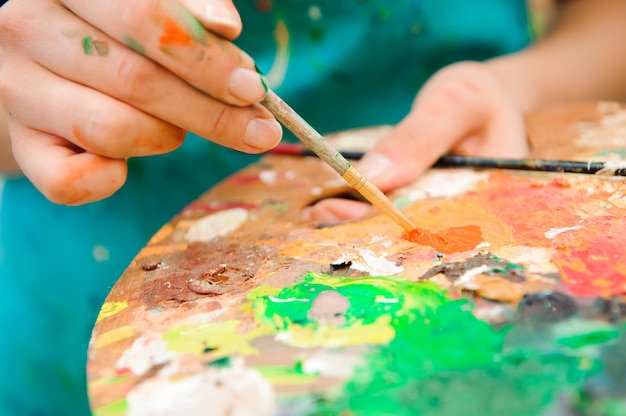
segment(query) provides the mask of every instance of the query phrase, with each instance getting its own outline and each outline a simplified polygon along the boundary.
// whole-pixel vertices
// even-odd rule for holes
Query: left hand
[[[487,64],[472,62],[460,62],[441,69],[425,84],[417,96],[410,112],[391,132],[369,151],[356,167],[370,180],[384,191],[389,191],[412,182],[423,173],[440,157],[448,153],[488,157],[526,157],[529,151],[522,110],[505,84]],[[305,216],[322,223],[333,223],[357,218],[369,212],[371,205],[348,200],[328,199],[318,203],[305,212]]]

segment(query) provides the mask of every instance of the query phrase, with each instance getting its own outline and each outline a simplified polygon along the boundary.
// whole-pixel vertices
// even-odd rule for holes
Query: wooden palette
[[[624,317],[626,313],[626,184],[622,178],[608,176],[465,169],[433,169],[416,182],[389,195],[418,227],[442,234],[466,228],[467,250],[447,254],[402,238],[403,230],[377,212],[357,221],[327,227],[301,218],[302,209],[322,198],[350,192],[344,182],[317,158],[269,155],[219,184],[188,205],[157,233],[133,261],[108,296],[93,331],[87,369],[92,410],[98,415],[137,414],[293,415],[316,414],[540,414],[551,410],[626,409],[626,379],[611,371],[612,366],[626,364]],[[587,103],[541,110],[528,117],[528,129],[535,157],[580,160],[617,160],[625,156],[626,110],[616,103]],[[328,138],[340,150],[370,145],[385,131],[385,127],[339,133]]]

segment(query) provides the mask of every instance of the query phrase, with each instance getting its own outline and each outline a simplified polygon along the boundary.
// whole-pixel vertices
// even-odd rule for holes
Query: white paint
[[[208,415],[248,416],[253,415],[263,416],[275,414],[273,387],[254,369],[245,368],[242,360],[233,360],[231,368],[207,368],[201,373],[186,378],[157,376],[144,381],[137,386],[127,395],[128,411],[129,416],[149,415],[154,416],[177,415],[193,416]]]
[[[484,172],[479,172],[469,169],[458,169],[433,169],[428,171],[410,186],[407,198],[412,201],[422,200],[432,198],[450,197],[462,194],[475,188],[478,183],[485,181],[488,177],[488,173]]]
[[[277,298],[273,296],[268,296],[268,299],[276,303],[285,303],[294,302],[309,303],[310,301],[309,299],[299,298],[289,298],[283,299]]]
[[[259,179],[264,183],[269,186],[274,185],[277,181],[282,180],[291,180],[295,178],[295,172],[291,171],[283,172],[285,173],[272,170],[262,170],[259,174]]]
[[[323,192],[323,188],[319,187],[313,187],[310,192],[312,196],[318,196],[322,194]]]
[[[219,237],[227,235],[238,228],[241,224],[247,220],[248,216],[248,212],[242,208],[233,208],[233,209],[217,212],[199,219],[191,226],[185,235],[185,239],[189,241],[203,241],[207,242]]]
[[[544,234],[546,238],[551,239],[562,233],[569,231],[582,229],[583,227],[580,225],[576,225],[576,226],[560,228],[558,229],[554,228],[550,228],[550,230],[545,232]]]
[[[491,270],[492,268],[486,265],[481,265],[481,266],[471,269],[465,272],[454,284],[456,286],[471,290],[475,290],[479,288],[475,283],[474,278],[476,276]]]
[[[376,276],[392,275],[404,271],[403,267],[396,266],[394,262],[387,260],[384,256],[387,254],[383,252],[381,256],[377,256],[372,250],[366,249],[358,249],[359,255],[356,257],[346,258],[346,254],[342,255],[342,258],[341,258],[331,264],[342,264],[351,262],[351,268],[360,271],[365,272],[371,275]]]
[[[304,359],[302,363],[302,371],[306,374],[314,375],[318,374],[325,377],[330,377],[345,380],[351,378],[355,368],[363,362],[363,358],[359,354],[327,349],[319,351],[310,357]]]
[[[174,357],[174,353],[168,351],[166,345],[161,339],[161,334],[149,334],[136,339],[130,348],[126,349],[114,366],[118,370],[129,370],[135,375],[142,376],[147,374],[153,367],[165,364],[171,361]]]
[[[576,140],[576,144],[579,146],[592,148],[605,147],[622,147],[626,146],[626,111],[622,110],[618,111],[612,111],[601,119],[598,123],[579,123],[579,136]]]
[[[376,304],[377,303],[390,304],[394,304],[399,303],[399,299],[395,298],[386,298],[379,296],[378,295],[375,299]]]
[[[607,161],[603,164],[606,165],[600,170],[595,173],[597,175],[614,176],[617,170],[624,169],[626,168],[626,162],[624,161]]]

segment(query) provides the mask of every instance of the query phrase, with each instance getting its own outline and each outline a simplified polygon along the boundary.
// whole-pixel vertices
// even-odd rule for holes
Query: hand
[[[413,107],[408,115],[355,166],[369,179],[385,192],[412,182],[440,157],[449,152],[459,154],[489,157],[522,157],[528,154],[528,148],[522,110],[505,86],[486,63],[462,62],[446,67],[434,75],[424,86],[415,99]],[[306,212],[306,216],[322,223],[332,223],[356,218],[368,213],[370,205],[348,200],[328,199],[318,203]]]
[[[270,113],[257,103],[265,94],[265,88],[251,58],[229,42],[241,32],[241,22],[231,0],[184,0],[98,1],[66,0],[61,3],[50,0],[22,0],[9,2],[0,9],[0,35],[4,56],[0,78],[0,95],[8,116],[14,155],[23,172],[44,195],[54,202],[66,204],[80,204],[105,198],[121,187],[127,175],[126,158],[159,154],[175,150],[181,143],[187,130],[226,146],[246,152],[257,153],[272,147],[280,140],[281,128]]]

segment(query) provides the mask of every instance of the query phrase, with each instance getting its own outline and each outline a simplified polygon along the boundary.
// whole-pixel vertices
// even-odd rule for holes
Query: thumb
[[[233,40],[239,36],[242,30],[242,23],[238,11],[231,0],[179,0],[180,3],[197,19],[201,22],[204,27],[213,33],[229,40]]]

